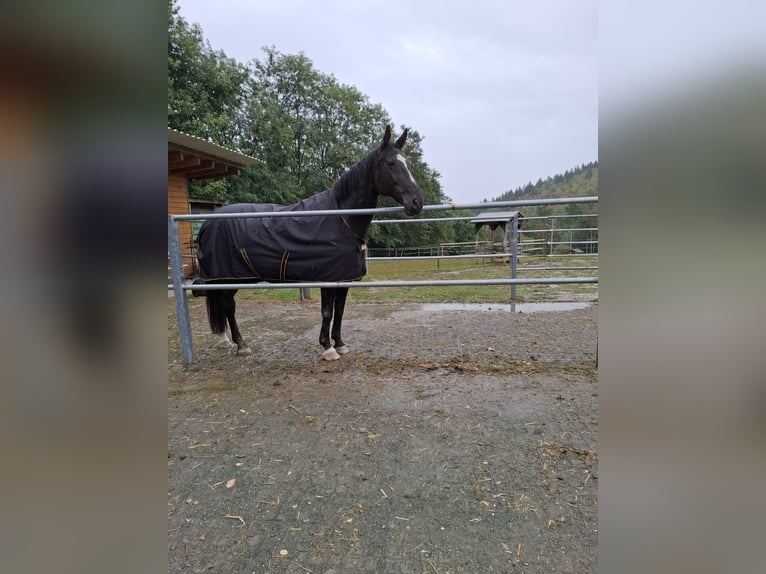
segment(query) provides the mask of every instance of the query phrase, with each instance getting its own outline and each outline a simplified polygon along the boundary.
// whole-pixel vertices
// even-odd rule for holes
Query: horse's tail
[[[191,293],[194,297],[199,297],[206,296],[207,292],[206,290],[193,289],[192,288]],[[204,284],[204,282],[201,278],[197,277],[192,280],[192,285],[200,284]]]
[[[207,298],[206,302],[207,312],[210,327],[213,333],[218,334],[225,333],[227,321],[226,312],[226,301],[230,294],[221,290],[209,290],[204,292]]]
[[[220,290],[210,290],[192,289],[191,292],[194,297],[206,297],[206,305],[209,324],[213,333],[218,334],[225,333],[227,322],[226,310],[227,306],[227,300],[233,296],[232,292]],[[200,278],[195,278],[192,282],[193,285],[198,284],[203,284],[206,282]]]

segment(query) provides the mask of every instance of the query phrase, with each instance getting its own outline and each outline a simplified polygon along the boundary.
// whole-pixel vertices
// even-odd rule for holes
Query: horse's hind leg
[[[229,339],[226,333],[227,317],[226,311],[227,303],[227,293],[223,291],[212,290],[206,292],[206,303],[210,328],[213,333],[219,336],[219,342],[217,346],[223,349],[227,349],[235,345]]]
[[[236,305],[234,297],[236,290],[232,291],[224,291],[229,295],[226,299],[226,315],[231,333],[232,339],[237,346],[237,355],[248,355],[252,352],[249,346],[244,341],[239,330],[235,317]]]
[[[334,316],[332,326],[332,338],[334,342],[335,351],[340,355],[347,354],[349,351],[347,347],[343,342],[341,338],[341,330],[344,311],[348,292],[348,288],[337,288],[336,290],[334,306]]]
[[[333,318],[333,311],[335,303],[337,289],[333,288],[321,288],[321,304],[322,322],[320,331],[319,342],[324,350],[322,354],[323,359],[328,360],[336,360],[341,357],[333,347],[330,337],[330,325]]]

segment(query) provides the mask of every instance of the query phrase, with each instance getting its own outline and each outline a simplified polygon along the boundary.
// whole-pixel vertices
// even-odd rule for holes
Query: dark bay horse
[[[303,281],[330,282],[360,280],[366,273],[366,235],[373,215],[359,215],[221,219],[205,220],[199,231],[197,252],[201,281],[206,283],[249,282],[299,282]],[[388,125],[381,143],[347,171],[327,190],[289,206],[270,204],[233,204],[217,211],[232,213],[375,208],[380,195],[391,197],[404,207],[405,213],[411,217],[423,209],[423,196],[402,152],[406,142],[407,129],[395,142],[391,142],[391,129]],[[239,355],[252,353],[240,333],[235,317],[235,289],[197,291],[193,294],[206,296],[208,317],[212,332],[220,336],[219,346],[228,348],[236,344]],[[327,360],[338,359],[349,350],[341,338],[341,328],[348,288],[321,288],[321,306],[322,320],[319,341],[324,350],[322,357]],[[226,336],[227,322],[233,343]]]

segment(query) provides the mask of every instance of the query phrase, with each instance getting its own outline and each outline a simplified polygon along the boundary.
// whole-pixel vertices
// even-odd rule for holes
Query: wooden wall
[[[188,192],[188,183],[186,179],[183,175],[168,175],[168,215],[190,214]],[[192,240],[192,233],[191,222],[178,222],[185,277],[191,275],[195,269],[191,255],[193,255],[190,245]],[[170,277],[170,268],[168,264],[168,277]]]

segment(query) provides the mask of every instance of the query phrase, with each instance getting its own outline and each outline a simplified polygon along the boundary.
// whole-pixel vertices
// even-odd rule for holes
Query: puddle
[[[430,312],[447,311],[468,311],[522,313],[549,312],[557,312],[570,311],[589,307],[591,303],[575,302],[540,302],[538,303],[519,303],[511,304],[489,303],[445,303],[423,304],[422,311]]]

